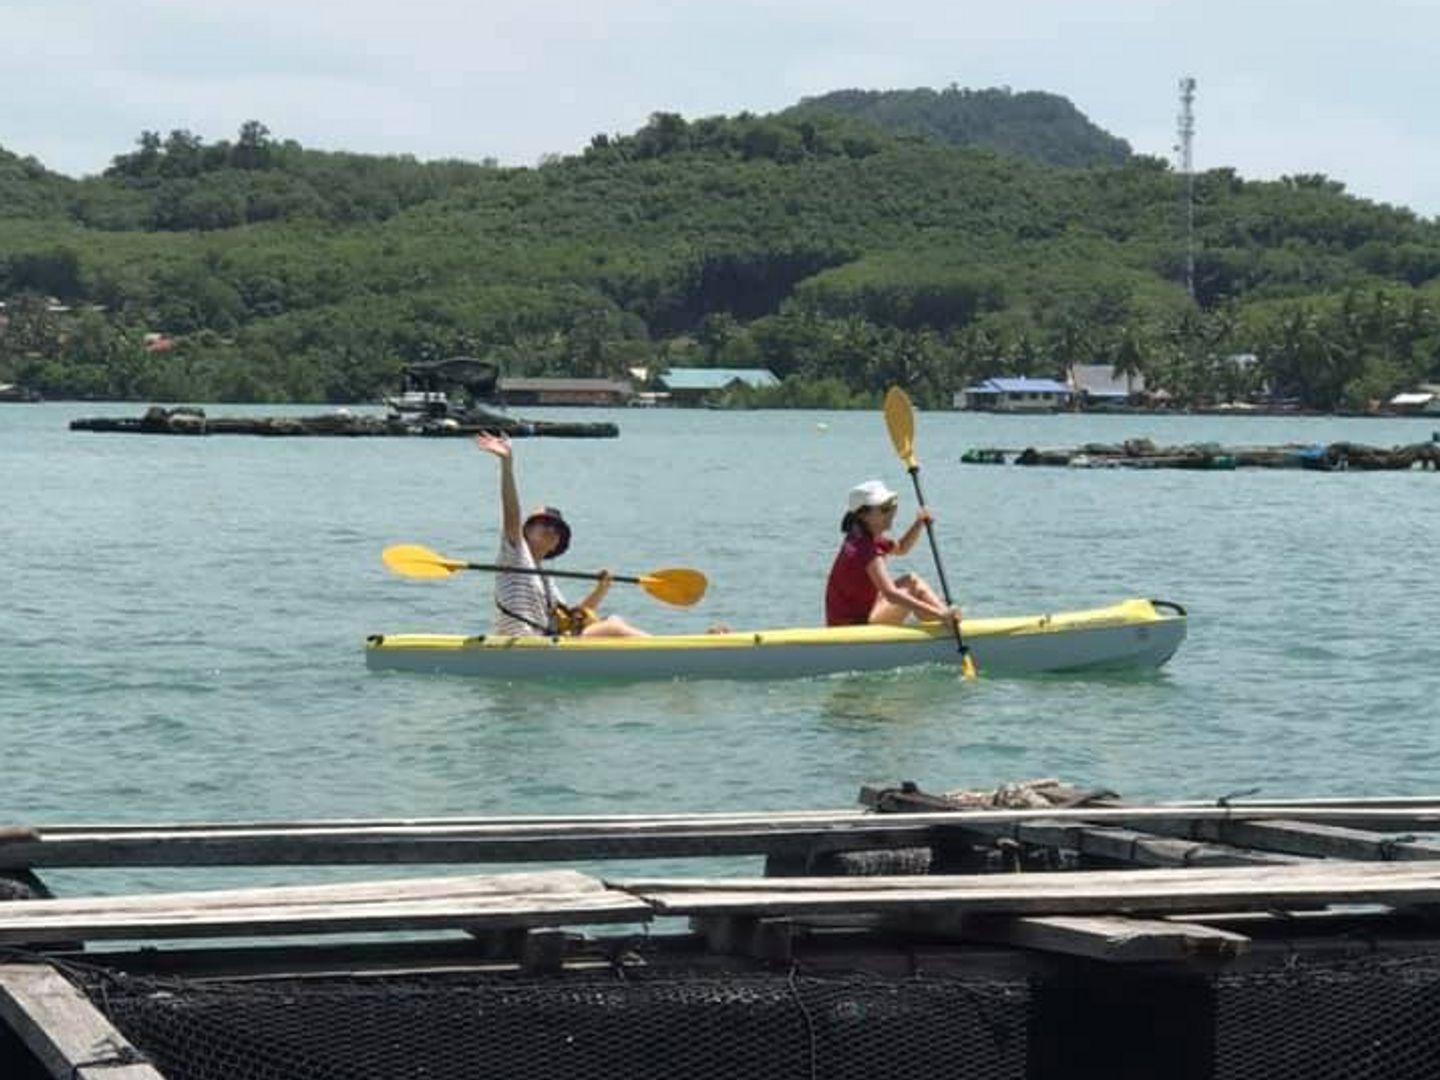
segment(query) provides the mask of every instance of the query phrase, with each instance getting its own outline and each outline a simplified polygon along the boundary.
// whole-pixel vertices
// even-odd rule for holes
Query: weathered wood
[[[736,882],[699,879],[623,880],[611,883],[652,904],[660,915],[736,914],[758,917],[815,914],[889,912],[927,906],[963,913],[1049,914],[1184,913],[1258,908],[1298,908],[1361,903],[1408,905],[1440,903],[1440,870],[1423,864],[1371,864],[1331,862],[1281,866],[1145,871],[1088,871],[1033,874],[931,877],[769,879]]]
[[[1250,940],[1243,934],[1193,923],[1171,920],[1097,916],[1033,916],[1027,917],[955,916],[922,912],[885,925],[917,933],[1019,947],[1104,961],[1129,963],[1185,961],[1198,958],[1231,959],[1245,952]]]
[[[296,886],[269,886],[216,890],[177,891],[140,897],[129,895],[84,897],[15,902],[0,910],[9,915],[18,912],[42,911],[55,915],[90,915],[129,910],[137,900],[143,901],[149,910],[237,907],[274,903],[294,908],[309,905],[333,906],[337,904],[439,899],[463,896],[541,896],[549,894],[575,895],[607,892],[602,880],[573,870],[553,870],[544,872],[407,878]]]
[[[1083,856],[1130,864],[1159,867],[1174,866],[1277,865],[1305,861],[1299,856],[1247,849],[1223,844],[1209,844],[1195,840],[1181,840],[1116,827],[1094,827],[1066,822],[1030,822],[969,826],[963,815],[958,815],[957,827],[978,841],[1008,838],[1021,843],[1073,851]]]
[[[811,821],[828,822],[871,817],[866,811],[857,809],[830,809],[826,810],[779,810],[740,812],[691,812],[567,815],[462,815],[391,818],[353,818],[111,823],[86,822],[50,824],[39,828],[27,826],[12,827],[37,839],[41,835],[53,838],[83,834],[119,836],[130,834],[184,834],[269,833],[362,829],[378,830],[483,827],[505,827],[517,825],[597,825],[635,823],[704,822],[740,824],[757,821]],[[1425,804],[1440,811],[1440,797]]]
[[[897,786],[864,785],[859,796],[862,804],[884,811],[903,813],[954,811],[960,828],[976,837],[1006,836],[1019,841],[1079,851],[1153,865],[1170,865],[1173,854],[1182,853],[1181,865],[1216,865],[1292,861],[1297,857],[1369,860],[1418,860],[1440,858],[1440,844],[1320,822],[1276,820],[1257,821],[1197,814],[1192,820],[1161,820],[1150,823],[1150,831],[1194,842],[1193,849],[1172,847],[1175,841],[1141,842],[1132,853],[1116,852],[1117,840],[1122,847],[1125,830],[1077,825],[1066,819],[1056,823],[969,824],[972,807],[950,796],[927,794],[909,783]],[[1265,806],[1279,810],[1288,805],[1301,815],[1317,810],[1431,810],[1437,806],[1433,798],[1281,801]],[[1129,805],[1106,793],[1085,793],[1051,783],[1045,791],[1072,791],[1071,803],[1087,802],[1092,808],[1123,809]],[[1246,810],[1247,803],[1164,803],[1201,810]],[[1216,848],[1200,843],[1208,839],[1226,845]]]
[[[775,964],[789,964],[794,957],[795,928],[792,920],[727,916],[710,916],[691,919],[692,929],[701,936],[710,952],[721,955],[744,956]]]
[[[972,826],[1053,821],[1140,827],[1147,831],[1188,834],[1195,822],[1301,820],[1343,827],[1413,832],[1440,831],[1440,807],[1297,808],[1259,805],[1240,807],[1091,807],[1073,810],[1040,809],[888,814],[843,813],[798,819],[756,814],[632,820],[567,818],[558,823],[547,821],[382,827],[353,826],[268,830],[264,829],[74,831],[38,829],[40,840],[0,842],[0,868],[29,867],[244,865],[509,862],[601,858],[648,858],[717,855],[761,855],[928,845],[933,826]]]
[[[319,886],[17,902],[0,906],[0,942],[32,944],[55,941],[181,937],[258,936],[276,934],[523,927],[647,921],[652,913],[645,903],[626,894],[607,889],[583,875],[561,872],[551,875],[509,875]],[[566,888],[567,879],[579,879],[574,888]]]
[[[162,1074],[70,983],[46,964],[0,964],[0,1018],[4,1019],[56,1080],[165,1080]]]
[[[1262,822],[1236,821],[1201,821],[1194,824],[1190,833],[1224,842],[1312,857],[1370,861],[1418,861],[1440,859],[1440,844],[1418,840],[1414,837],[1388,836],[1377,832],[1311,822],[1277,820]]]
[[[565,930],[552,928],[537,928],[526,932],[521,943],[519,959],[521,969],[529,974],[553,974],[563,969],[569,938]]]

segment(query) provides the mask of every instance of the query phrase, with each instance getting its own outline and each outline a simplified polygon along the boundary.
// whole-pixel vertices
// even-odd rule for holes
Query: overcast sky
[[[1231,166],[1250,179],[1322,171],[1365,198],[1405,205],[1427,216],[1440,213],[1440,114],[1436,102],[1440,5],[1433,0],[1194,0],[1190,3],[1090,0],[579,0],[0,0],[0,145],[72,176],[99,172],[145,129],[186,128],[209,140],[231,137],[248,118],[313,148],[532,164],[544,154],[578,152],[596,132],[630,132],[659,110],[697,116],[772,111],[828,90],[1005,86],[1063,94],[1097,124],[1144,153],[1174,158],[1178,79],[1197,78],[1195,167]]]

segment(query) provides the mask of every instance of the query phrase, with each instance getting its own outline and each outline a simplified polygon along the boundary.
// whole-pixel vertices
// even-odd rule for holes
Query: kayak
[[[379,634],[368,637],[365,653],[369,669],[451,674],[499,679],[727,679],[790,678],[956,662],[957,648],[952,631],[938,624],[786,629],[626,638],[472,636],[418,633]],[[1182,606],[1163,600],[1130,599],[1106,607],[1036,616],[967,618],[962,621],[964,639],[982,676],[1103,669],[1150,669],[1164,665],[1185,638],[1188,618]]]

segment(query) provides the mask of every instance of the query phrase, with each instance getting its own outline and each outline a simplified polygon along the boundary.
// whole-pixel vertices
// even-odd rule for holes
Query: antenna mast
[[[1184,178],[1184,203],[1186,238],[1186,286],[1191,299],[1195,300],[1194,193],[1195,189],[1192,154],[1194,130],[1193,104],[1195,95],[1196,81],[1193,77],[1185,76],[1179,81],[1180,99],[1180,110],[1178,118],[1178,131],[1179,141],[1176,147],[1180,156],[1180,169]]]

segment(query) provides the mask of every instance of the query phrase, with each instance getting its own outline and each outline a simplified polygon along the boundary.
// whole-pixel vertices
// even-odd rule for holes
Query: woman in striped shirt
[[[502,573],[496,576],[495,597],[497,612],[493,633],[503,636],[552,636],[563,633],[591,636],[647,636],[618,616],[598,616],[598,608],[611,586],[610,571],[602,571],[594,589],[574,608],[568,608],[557,586],[547,575],[531,573]],[[570,544],[571,530],[557,509],[543,505],[522,521],[510,440],[504,435],[480,434],[476,438],[477,447],[499,459],[501,467],[502,531],[498,564],[524,570],[535,570],[545,561],[563,554]]]

